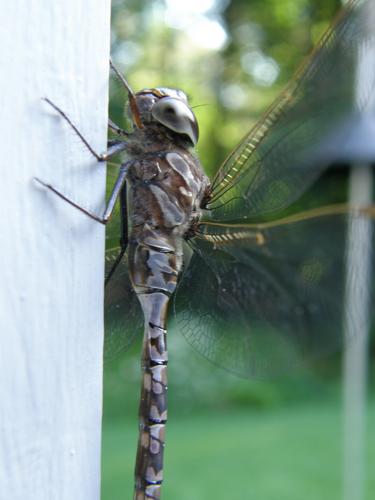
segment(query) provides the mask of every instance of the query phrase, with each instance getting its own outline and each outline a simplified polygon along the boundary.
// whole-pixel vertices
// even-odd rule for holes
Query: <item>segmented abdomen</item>
[[[160,496],[160,488],[163,478],[163,458],[165,427],[167,416],[167,370],[166,317],[169,300],[175,290],[183,259],[182,245],[184,236],[193,221],[199,214],[199,208],[207,186],[207,182],[199,164],[187,153],[174,151],[159,154],[134,161],[129,171],[129,192],[130,230],[128,258],[130,275],[134,289],[141,303],[145,320],[145,331],[142,358],[142,367],[143,375],[139,415],[140,421],[140,431],[138,444],[135,483],[135,500],[143,500],[145,490],[148,499],[157,500]]]

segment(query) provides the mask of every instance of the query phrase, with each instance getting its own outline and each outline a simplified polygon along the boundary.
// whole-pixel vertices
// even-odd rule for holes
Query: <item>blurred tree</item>
[[[200,123],[201,135],[198,152],[208,173],[215,171],[230,150],[261,114],[291,77],[301,61],[310,51],[317,40],[327,27],[340,5],[340,0],[254,0],[208,0],[184,2],[178,0],[134,1],[114,0],[112,18],[112,54],[114,59],[126,73],[128,78],[135,89],[153,86],[166,86],[183,88],[190,97]],[[110,112],[113,119],[118,122],[122,121],[124,94],[118,85],[116,90],[112,87]]]

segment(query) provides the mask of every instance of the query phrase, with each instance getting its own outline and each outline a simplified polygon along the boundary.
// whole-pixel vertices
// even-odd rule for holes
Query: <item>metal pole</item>
[[[346,348],[344,353],[343,366],[344,427],[344,467],[343,496],[344,500],[364,500],[365,473],[365,440],[367,375],[368,357],[367,352],[371,302],[370,304],[371,283],[368,279],[371,275],[371,245],[372,241],[371,226],[371,221],[363,220],[353,220],[349,226],[347,253],[347,274],[345,320],[346,326]],[[362,167],[353,167],[351,171],[350,192],[351,203],[363,205],[370,204],[372,200],[372,167],[364,166]]]

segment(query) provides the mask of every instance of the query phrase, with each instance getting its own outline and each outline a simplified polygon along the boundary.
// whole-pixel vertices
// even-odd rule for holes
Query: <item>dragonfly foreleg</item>
[[[116,124],[110,119],[108,119],[108,126],[112,131],[118,135],[127,136],[131,135]]]
[[[60,108],[48,98],[43,98],[48,104],[56,110],[75,132],[82,142],[94,157],[99,161],[105,161],[109,159],[113,156],[126,149],[128,144],[124,141],[114,141],[108,148],[106,152],[100,154],[96,152],[90,144],[74,124],[62,109]]]
[[[39,183],[54,193],[62,199],[96,221],[106,225],[110,219],[114,209],[115,205],[126,179],[129,163],[129,162],[121,165],[119,173],[111,194],[109,200],[102,216],[99,216],[96,214],[79,205],[75,202],[69,198],[50,184],[46,183],[40,179],[36,177],[33,178]]]

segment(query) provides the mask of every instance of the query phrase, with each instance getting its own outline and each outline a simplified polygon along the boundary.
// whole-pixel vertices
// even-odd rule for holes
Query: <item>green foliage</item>
[[[114,59],[126,73],[128,79],[135,90],[146,87],[165,86],[182,88],[190,97],[196,113],[200,124],[201,138],[197,149],[208,174],[215,172],[225,157],[243,135],[255,122],[292,76],[300,63],[326,28],[341,4],[339,0],[252,0],[215,1],[210,11],[204,15],[205,19],[217,21],[226,30],[227,42],[220,48],[210,49],[197,45],[188,34],[189,30],[176,28],[165,22],[166,12],[163,1],[117,1],[113,2],[112,25],[112,53]],[[110,115],[115,122],[123,123],[124,91],[114,84],[111,91]],[[273,81],[259,77],[259,64],[267,61],[278,74]],[[181,26],[184,20],[180,19]]]

